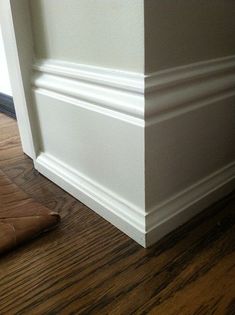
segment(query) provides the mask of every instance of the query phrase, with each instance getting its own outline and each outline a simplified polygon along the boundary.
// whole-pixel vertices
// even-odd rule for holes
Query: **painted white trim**
[[[29,5],[28,0],[5,0],[0,2],[1,24],[3,28],[13,92],[24,151],[34,159],[36,168],[42,173],[133,238],[143,246],[150,245],[157,240],[230,191],[234,186],[234,165],[222,169],[177,195],[167,200],[164,204],[158,205],[148,212],[144,209],[138,209],[127,201],[105,189],[62,162],[48,153],[39,153],[40,145],[35,124],[31,95],[32,89],[30,82],[33,78],[33,87],[42,94],[95,111],[132,123],[136,123],[142,127],[183,114],[190,110],[196,110],[218,100],[234,96],[235,80],[235,56],[231,56],[202,62],[148,74],[141,74],[83,65],[79,65],[57,60],[37,60],[33,66],[33,41],[31,31]],[[144,165],[144,151],[140,155]],[[32,67],[35,72],[32,79]]]
[[[226,73],[227,72],[235,72],[235,55],[230,55],[232,56],[228,56],[211,60],[207,60],[200,62],[185,65],[156,72],[150,73],[145,75],[145,92],[151,92],[163,89],[173,87],[182,84],[186,82],[197,80],[208,77]]]
[[[51,155],[46,153],[41,153],[35,161],[35,167],[44,175],[106,219],[140,244],[145,247],[149,246],[170,232],[178,226],[181,225],[204,209],[208,206],[233,190],[235,186],[235,162],[232,163],[199,181],[190,187],[169,199],[148,212],[145,213],[131,204],[94,182]]]
[[[52,92],[81,101],[87,102],[93,105],[93,107],[101,107],[123,114],[128,115],[131,117],[143,120],[144,116],[144,95],[139,94],[132,91],[127,91],[115,89],[108,86],[105,87],[98,84],[87,83],[82,80],[67,79],[67,78],[44,73],[40,74],[36,74],[33,78],[33,86],[38,89]]]
[[[33,88],[33,92],[42,95],[47,96],[51,98],[56,99],[59,101],[65,102],[69,104],[77,106],[81,108],[108,116],[127,122],[131,124],[139,126],[143,128],[144,127],[144,123],[143,119],[135,117],[125,113],[119,112],[115,110],[112,110],[112,108],[107,108],[103,106],[99,106],[98,104],[93,104],[89,102],[82,100],[56,92],[47,89],[39,88]]]
[[[33,70],[53,75],[58,77],[62,77],[74,80],[97,85],[101,86],[110,87],[122,90],[126,90],[130,92],[144,93],[144,75],[142,74],[131,72],[107,68],[75,63],[65,61],[49,59],[40,59],[36,60],[33,66]]]
[[[181,105],[172,97],[172,104],[170,101],[161,108],[154,105],[154,104],[158,104],[158,100],[152,101],[152,109],[148,108],[151,112],[146,120],[145,127],[150,126],[156,124],[165,120],[168,120],[177,116],[183,115],[189,112],[205,107],[223,100],[226,100],[235,96],[235,89],[231,88],[230,90],[226,91],[222,91],[220,93],[203,98],[198,98],[191,102],[188,100],[189,103],[185,102]],[[178,104],[175,106],[173,105],[173,101]],[[193,88],[192,91],[193,93]],[[183,94],[182,95],[183,98]]]
[[[36,72],[32,80],[33,87],[44,90],[52,91],[56,93],[80,100],[124,114],[140,119],[148,125],[204,106],[212,102],[235,95],[235,56],[228,56],[228,57],[191,64],[155,73],[151,73],[144,75],[128,72],[84,65],[79,65],[67,62],[55,60],[37,60],[33,66],[33,68]]]
[[[184,190],[167,200],[162,203],[157,205],[153,208],[148,210],[146,214],[147,220],[147,231],[153,230],[155,226],[160,224],[167,220],[173,216],[181,212],[186,208],[189,208],[192,203],[195,203],[204,196],[209,194],[216,189],[235,179],[235,161],[229,164],[206,177]]]
[[[235,96],[235,56],[195,64],[143,76],[133,75],[125,72],[88,66],[77,65],[49,60],[37,62],[34,66],[35,74],[32,81],[35,91],[50,97],[94,111],[133,123],[142,127],[165,120],[192,110],[197,110],[214,102]],[[95,211],[116,226],[143,246],[149,246],[177,227],[185,222],[230,191],[234,189],[235,163],[228,165],[196,183],[190,187],[151,209],[136,209],[136,207],[105,189],[47,153],[40,153],[35,162],[36,168],[42,173]],[[145,94],[142,88],[143,81],[146,89]]]
[[[212,204],[215,203],[233,191],[235,187],[235,178],[234,174],[230,174],[227,180],[219,182],[219,177],[215,178],[214,186],[211,186],[211,189],[204,191],[201,196],[199,195],[193,199],[194,193],[196,196],[199,191],[195,190],[187,195],[188,203],[180,208],[176,211],[172,212],[172,214],[167,216],[164,220],[157,221],[158,212],[154,213],[155,215],[155,223],[148,224],[150,225],[146,232],[146,247],[148,247],[155,243],[163,237],[169,233],[185,223],[196,215],[203,211]],[[178,199],[176,200],[183,204],[184,200],[183,193],[182,195],[182,200]],[[224,176],[221,172],[221,181]],[[206,185],[203,187],[206,188]],[[189,199],[192,197],[192,200]],[[233,170],[234,173],[234,167]]]
[[[34,137],[32,125],[33,121],[31,110],[31,91],[30,80],[33,55],[32,48],[32,41],[30,23],[30,14],[27,0],[5,0],[0,2],[0,17],[2,33],[6,51],[6,56],[15,108],[23,151],[32,158],[36,158],[37,144]]]
[[[169,116],[171,117],[205,106],[217,99],[223,99],[235,95],[235,56],[228,56],[230,57],[216,59],[188,65],[146,75],[146,83],[145,116],[148,123],[154,123],[163,120]]]
[[[143,211],[127,201],[109,191],[92,180],[79,173],[74,169],[47,153],[40,153],[35,162],[35,166],[37,170],[71,194],[96,212],[135,240],[143,246],[145,246],[145,215]]]

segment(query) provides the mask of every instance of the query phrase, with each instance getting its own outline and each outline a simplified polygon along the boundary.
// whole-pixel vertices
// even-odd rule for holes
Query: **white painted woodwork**
[[[34,128],[34,121],[32,113],[31,88],[30,80],[31,80],[33,53],[33,42],[31,34],[31,30],[29,6],[28,0],[0,0],[0,17],[2,33],[5,46],[7,60],[14,103],[22,145],[24,152],[32,158],[35,159],[37,150],[37,132]]]
[[[0,93],[2,93],[8,95],[12,95],[11,87],[9,77],[5,52],[3,39],[2,37],[1,24],[0,27]]]
[[[9,59],[19,64],[17,73],[12,68],[13,93],[21,93],[17,103],[18,111],[24,110],[27,132],[21,132],[22,143],[33,142],[35,167],[43,174],[80,200],[143,246],[149,246],[205,208],[235,188],[235,50],[228,40],[221,41],[222,48],[211,56],[208,46],[205,55],[180,48],[180,55],[169,61],[162,59],[162,45],[157,48],[157,35],[161,44],[163,33],[167,44],[173,33],[172,24],[168,18],[169,29],[165,27],[165,19],[156,20],[157,28],[152,27],[153,17],[157,12],[150,12],[153,1],[122,1],[74,0],[62,1],[52,11],[54,1],[39,0],[29,1],[30,7],[26,1],[6,0],[13,13],[15,26],[6,19],[4,27],[15,34],[16,43]],[[31,17],[33,37],[27,38],[20,33],[25,27],[30,36],[29,19],[21,18],[20,10],[26,10]],[[222,32],[226,33],[228,28],[234,24],[229,18],[223,22]],[[172,14],[166,0],[165,4],[159,4],[159,10],[165,7],[164,16]],[[183,19],[176,32],[183,26],[190,28],[183,10]],[[232,10],[233,2],[223,1],[225,11]],[[205,37],[209,36],[212,27],[205,24]],[[216,47],[219,34],[212,39],[212,46]],[[150,28],[153,33],[150,38],[154,43],[148,43]],[[23,64],[26,46],[28,57]],[[210,5],[205,3],[205,10],[209,10]],[[5,36],[8,47],[12,45]],[[192,34],[198,34],[193,26]],[[189,28],[184,36],[191,33]],[[18,123],[22,128],[23,119]],[[217,17],[224,14],[217,12]]]

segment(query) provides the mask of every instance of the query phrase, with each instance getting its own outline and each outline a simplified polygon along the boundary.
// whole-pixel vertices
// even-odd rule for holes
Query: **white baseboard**
[[[195,184],[188,189],[178,194],[173,198],[160,205],[148,213],[143,214],[140,210],[122,200],[110,192],[102,188],[97,184],[86,178],[57,159],[45,153],[41,153],[35,162],[35,166],[38,171],[64,189],[111,223],[144,247],[148,247],[176,228],[184,223],[210,205],[232,191],[235,187],[235,162],[221,169]]]
[[[39,125],[40,151],[35,161],[35,167],[43,174],[121,230],[143,246],[149,246],[211,204],[224,196],[235,188],[234,178],[235,174],[234,163],[226,165],[229,161],[234,160],[235,154],[230,148],[234,139],[232,117],[234,113],[235,83],[235,56],[206,61],[149,74],[138,74],[94,67],[53,60],[37,60],[33,68],[36,72],[32,79],[35,108]]]
[[[183,224],[197,214],[226,195],[232,192],[235,188],[235,161],[199,181],[190,187],[167,200],[163,203],[158,205],[149,211],[146,215],[146,246],[150,246],[177,227]]]
[[[62,188],[79,200],[122,231],[144,247],[145,245],[145,215],[137,208],[133,205],[122,199],[93,181],[80,174],[74,169],[71,168],[57,159],[46,153],[41,153],[35,161],[35,168],[41,173]]]
[[[235,55],[227,56],[213,60],[208,60],[152,73],[145,73],[143,66],[141,73],[92,66],[51,59],[35,60],[33,37],[31,30],[29,0],[0,1],[0,15],[7,46],[9,65],[18,122],[24,152],[33,158],[36,167],[40,172],[91,208],[143,246],[149,246],[207,206],[231,191],[234,187],[234,167],[225,167],[229,162],[235,160],[234,141],[235,67]],[[206,176],[216,170],[219,170],[208,177]]]

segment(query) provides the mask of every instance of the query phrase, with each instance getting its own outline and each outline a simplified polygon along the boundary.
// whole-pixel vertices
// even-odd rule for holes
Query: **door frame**
[[[28,0],[0,0],[0,17],[2,33],[5,49],[12,91],[16,114],[20,135],[23,151],[30,157],[35,160],[37,152],[35,137],[36,128],[33,128],[34,121],[33,119],[32,108],[31,83],[30,81],[32,69],[33,55],[33,46],[32,33],[30,19],[30,9]]]

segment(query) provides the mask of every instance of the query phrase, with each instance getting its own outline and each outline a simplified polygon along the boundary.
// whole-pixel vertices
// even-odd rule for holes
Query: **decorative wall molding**
[[[44,61],[37,61],[34,66],[35,73],[32,79],[33,88],[36,94],[42,94],[48,98],[48,105],[53,97],[55,107],[58,100],[64,106],[73,104],[88,111],[92,111],[111,116],[129,123],[138,125],[136,135],[142,144],[147,126],[168,120],[167,125],[170,129],[171,118],[193,110],[199,110],[204,106],[235,96],[235,56],[210,61],[204,62],[150,74],[142,75],[78,65],[76,66],[67,63],[48,60]],[[182,224],[208,206],[233,190],[235,186],[235,163],[225,164],[229,162],[225,159],[223,168],[213,173],[167,199],[163,203],[155,205],[152,209],[138,208],[128,201],[108,190],[109,182],[106,187],[102,187],[92,178],[88,178],[69,166],[69,157],[65,164],[54,156],[47,147],[45,152],[41,152],[36,159],[35,166],[40,172],[91,208],[143,246],[149,246],[178,226]],[[104,125],[98,132],[105,133],[109,132]],[[125,132],[128,133],[129,124],[125,124]],[[149,128],[152,137],[154,137],[154,129]],[[146,159],[143,153],[143,172]],[[84,136],[80,135],[79,141],[85,141]],[[119,134],[114,135],[122,142],[124,137],[118,138]],[[127,153],[126,149],[121,152],[123,157]],[[150,150],[158,150],[158,142],[154,148]],[[112,164],[113,160],[111,155],[108,163]],[[91,145],[95,147],[95,139],[93,139]],[[81,116],[77,115],[78,123]],[[232,104],[227,99],[226,104]],[[37,106],[40,107],[39,97]],[[44,105],[46,99],[42,98]],[[119,165],[120,171],[123,165]],[[181,154],[175,150],[177,155]],[[220,106],[224,106],[222,101]]]
[[[221,199],[234,191],[235,183],[235,178],[231,176],[231,179],[226,182],[222,183],[204,195],[190,203],[179,211],[170,216],[165,220],[155,224],[153,227],[146,232],[145,246],[148,247],[155,243],[163,237],[185,223],[193,217]]]
[[[106,88],[92,84],[85,83],[80,81],[76,81],[72,79],[68,79],[61,77],[57,77],[53,75],[42,73],[44,74],[39,75],[35,75],[33,79],[33,83],[34,87],[43,91],[49,91],[57,94],[57,98],[61,95],[76,100],[89,103],[93,105],[94,110],[96,110],[96,107],[105,109],[113,111],[118,114],[129,116],[130,122],[137,119],[138,124],[138,120],[143,121],[144,113],[144,97],[140,94],[124,91],[120,91],[110,88]],[[119,117],[122,119],[122,116]]]
[[[153,208],[146,211],[146,233],[151,234],[153,230],[158,230],[158,227],[170,221],[175,218],[181,222],[185,222],[189,218],[193,216],[208,205],[210,205],[210,199],[212,194],[217,194],[217,198],[220,199],[223,195],[220,198],[219,190],[226,187],[228,193],[234,189],[235,185],[235,161],[229,164],[190,186],[186,189],[166,200],[162,203],[157,205]],[[197,206],[197,204],[203,200],[203,206]]]
[[[152,92],[163,89],[177,86],[192,81],[203,79],[207,77],[222,75],[228,72],[235,72],[235,55],[209,60],[204,61],[186,65],[151,73],[145,75],[145,92]]]
[[[144,81],[141,79],[141,75],[133,74],[128,72],[124,72],[87,66],[75,65],[67,62],[51,61],[42,61],[36,63],[33,68],[38,71],[33,77],[33,86],[38,89],[57,93],[57,98],[61,95],[68,97],[72,99],[92,104],[94,111],[96,107],[115,112],[116,117],[120,114],[119,118],[123,120],[123,115],[127,115],[126,119],[130,121],[130,123],[143,124],[144,114],[144,98],[143,85]]]
[[[232,118],[234,111],[233,107],[235,96],[235,55],[151,73],[134,73],[71,63],[60,60],[34,60],[35,53],[34,48],[39,45],[38,38],[32,30],[31,13],[28,0],[7,0],[0,2],[1,25],[4,35],[17,115],[24,152],[33,158],[36,168],[47,177],[80,200],[142,245],[147,247],[206,207],[234,189],[234,164],[228,165],[235,157],[231,144],[234,139]],[[165,139],[176,131],[177,142],[168,142],[171,148],[169,157],[166,153],[169,147],[165,146]],[[166,187],[171,179],[171,170],[179,170],[175,179],[176,185]],[[199,140],[197,137],[197,124],[189,124],[199,118],[202,126]],[[190,173],[190,165],[183,166],[189,159],[194,162],[194,172]],[[206,151],[207,157],[206,161],[197,164],[198,158]],[[185,124],[184,139],[179,131],[181,122]],[[145,199],[161,191],[160,198]],[[59,39],[63,41],[59,28],[54,30]],[[144,40],[138,43],[139,49],[145,49]],[[196,140],[203,141],[203,133],[207,135],[201,147]],[[203,179],[209,169],[216,172]],[[165,203],[157,204],[154,200],[163,199]],[[45,41],[45,50],[50,53],[50,48]],[[160,190],[153,188],[161,184],[165,185]],[[145,209],[148,203],[155,206],[151,209]],[[147,184],[146,177],[151,171],[151,177]],[[184,115],[187,111],[192,111],[191,115]],[[215,103],[214,109],[207,104]],[[185,58],[190,59],[190,50]],[[214,120],[210,121],[212,111]],[[179,119],[170,119],[180,115]],[[222,53],[215,50],[215,55]],[[207,110],[200,110],[207,105]],[[215,129],[218,137],[214,138]],[[186,180],[181,180],[188,173]],[[40,22],[36,27],[41,28]],[[211,163],[212,167],[206,168]],[[223,169],[217,170],[223,165]]]
[[[144,86],[143,75],[137,73],[106,68],[75,63],[58,60],[48,59],[35,60],[37,61],[33,64],[33,69],[40,72],[49,74],[53,75],[57,77],[62,77],[86,83],[93,84],[99,86],[115,88],[119,90],[126,90],[130,92],[144,93]]]
[[[139,119],[139,123],[151,124],[179,114],[205,106],[217,100],[235,95],[235,56],[229,56],[227,57],[206,61],[148,74],[140,74],[103,68],[77,64],[55,60],[37,60],[32,68],[36,71],[32,82],[34,87],[50,91],[90,103],[135,118]]]
[[[123,231],[142,245],[145,246],[145,214],[143,210],[139,209],[132,204],[104,188],[97,183],[81,174],[76,170],[49,154],[41,152],[34,163],[37,170],[64,189],[72,195],[87,205],[100,215],[109,221]]]
[[[229,56],[229,57],[206,61],[166,70],[155,73],[149,74],[145,76],[146,99],[145,116],[148,123],[160,121],[166,118],[175,116],[207,105],[218,100],[235,95],[235,56]]]
[[[137,208],[108,191],[93,181],[80,174],[74,169],[49,154],[41,152],[35,162],[35,166],[38,171],[67,191],[72,195],[87,205],[96,212],[145,247],[149,246],[164,236],[178,226],[182,224],[208,206],[233,190],[235,185],[235,162],[228,165],[199,181],[190,187],[162,203],[144,214],[143,210]]]

